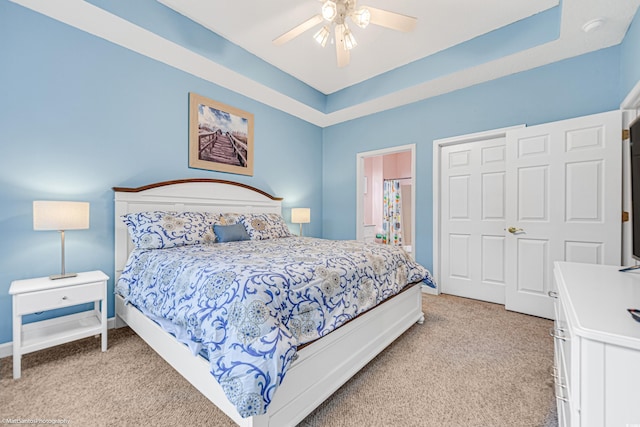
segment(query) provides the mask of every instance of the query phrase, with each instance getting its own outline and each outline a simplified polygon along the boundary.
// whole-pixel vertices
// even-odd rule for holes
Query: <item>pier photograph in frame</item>
[[[252,114],[194,93],[189,93],[189,167],[214,171],[248,175],[253,176],[253,133],[254,119]]]

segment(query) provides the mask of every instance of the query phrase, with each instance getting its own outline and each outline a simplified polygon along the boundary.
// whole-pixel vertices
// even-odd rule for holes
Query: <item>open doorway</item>
[[[361,240],[403,246],[415,259],[415,144],[396,147],[360,153],[357,154],[357,179],[356,239]]]
[[[622,140],[622,154],[623,158],[622,173],[622,183],[623,197],[622,201],[623,205],[622,210],[627,213],[632,214],[631,201],[631,182],[630,159],[630,140],[628,135]],[[623,129],[629,129],[630,124],[640,117],[640,80],[627,95],[621,104],[620,108],[623,113]],[[639,264],[632,256],[632,246],[633,242],[632,233],[632,221],[623,221],[622,226],[622,256],[621,265],[628,266]]]

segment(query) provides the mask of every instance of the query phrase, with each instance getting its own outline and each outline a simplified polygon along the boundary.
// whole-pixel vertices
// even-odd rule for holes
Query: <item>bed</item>
[[[282,239],[261,239],[263,227],[252,228],[256,218],[280,218],[282,200],[247,185],[212,179],[189,179],[163,182],[136,188],[114,188],[115,202],[116,326],[128,325],[182,375],[238,425],[259,427],[296,425],[388,345],[414,324],[423,322],[420,281],[429,284],[431,277],[427,271],[413,263],[406,268],[396,258],[396,252],[384,253],[382,245],[330,241],[286,235],[288,230],[276,231]],[[146,234],[136,235],[129,220],[148,221],[152,212],[167,212],[182,215],[201,215],[221,221],[216,231],[228,229],[244,220],[251,239],[233,239],[227,243],[211,243],[209,236],[192,244],[171,246],[163,242],[158,243]],[[328,250],[337,255],[341,251],[353,252],[354,258],[381,259],[389,265],[397,265],[398,272],[389,274],[391,289],[376,288],[372,298],[358,298],[365,294],[360,287],[334,275],[324,267],[314,267],[322,281],[306,284],[302,293],[298,278],[312,275],[303,267]],[[267,316],[262,319],[264,334],[234,324],[238,304],[260,317],[277,305],[297,308],[277,321]],[[228,279],[213,279],[201,273],[221,266],[228,261],[225,272],[232,270],[234,287],[244,276],[239,264],[251,264],[252,276],[248,275],[242,292],[229,292]],[[200,294],[208,295],[214,301],[225,300],[229,309],[213,316],[191,316],[183,321],[176,313],[215,305]],[[239,402],[234,392],[243,385],[238,378],[255,383],[254,400]],[[251,357],[261,352],[262,360],[275,361],[273,367],[249,370],[241,357]],[[309,302],[322,299],[342,307],[345,313],[334,315],[327,308],[309,309]],[[170,273],[179,281],[169,283],[160,273],[169,265],[182,267],[181,273]],[[345,288],[337,290],[335,285],[340,284],[355,295],[353,300],[335,296],[346,294]],[[268,309],[263,305],[256,310],[257,294],[264,300],[270,298]],[[200,278],[213,285],[196,294]],[[220,334],[240,340],[218,345]],[[316,319],[312,328],[304,328],[299,319]],[[184,289],[189,289],[189,298],[199,303],[185,306]],[[268,273],[253,274],[268,263],[272,264]],[[256,285],[255,277],[269,277],[269,283]],[[272,299],[281,287],[288,298]],[[246,308],[238,303],[240,293],[248,299]],[[274,256],[288,260],[280,266],[272,261]],[[355,277],[354,283],[365,283],[352,271],[345,274]],[[170,289],[169,296],[162,296],[158,288]],[[406,282],[409,277],[414,284],[399,286],[394,283]],[[265,253],[268,261],[259,261],[258,253]],[[204,320],[196,325],[190,325],[193,317]],[[275,287],[273,277],[285,283]],[[263,344],[277,342],[268,348]]]

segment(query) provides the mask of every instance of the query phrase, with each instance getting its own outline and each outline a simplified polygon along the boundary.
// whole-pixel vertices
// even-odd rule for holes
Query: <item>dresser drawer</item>
[[[16,311],[15,315],[22,315],[42,311],[71,306],[103,299],[104,297],[105,286],[104,282],[94,282],[85,284],[46,290],[16,295]]]

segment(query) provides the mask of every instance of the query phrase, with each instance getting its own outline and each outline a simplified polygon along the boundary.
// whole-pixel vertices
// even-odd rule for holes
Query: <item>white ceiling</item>
[[[309,104],[268,84],[268,78],[263,82],[247,76],[118,15],[84,0],[10,0],[76,28],[280,110],[320,127],[326,127],[489,81],[618,44],[622,41],[640,4],[640,0],[561,0],[560,36],[545,43],[522,48],[488,60],[474,50],[465,50],[465,66],[455,69],[442,68],[435,74],[429,71],[438,68],[440,55],[428,55],[549,8],[558,0],[480,0],[397,0],[393,2],[378,0],[362,0],[362,4],[418,17],[418,25],[413,33],[405,34],[371,26],[362,31],[353,25],[359,45],[352,51],[350,64],[344,68],[336,67],[335,52],[329,45],[323,50],[312,39],[314,28],[281,47],[273,46],[272,40],[318,12],[321,2],[317,0],[156,0],[177,10],[267,62],[327,95],[367,79],[368,89],[375,88],[371,96],[347,96],[347,102],[326,110]],[[417,73],[410,63],[402,71],[411,68],[411,82],[388,73],[389,78],[376,79],[378,75],[424,57],[429,61],[429,68],[421,67]],[[592,32],[583,31],[584,24],[598,18],[604,23]],[[494,46],[486,42],[478,50],[491,50]],[[137,13],[151,17],[142,10],[135,9]],[[425,3],[434,6],[431,11]],[[510,40],[500,42],[509,45]]]
[[[359,5],[367,5],[419,18],[417,25],[412,33],[403,33],[372,25],[364,29],[350,25],[359,45],[351,51],[351,63],[343,68],[337,68],[334,47],[328,44],[323,50],[311,37],[322,23],[282,46],[273,45],[272,40],[320,11],[322,2],[317,0],[275,0],[263,1],[241,0],[157,0],[325,94],[329,94],[518,21],[557,5],[559,0],[434,0],[427,1],[405,0],[362,0]],[[638,6],[638,0],[564,0],[562,7],[562,33],[563,51],[581,53],[620,43]],[[582,29],[583,24],[595,18],[603,18],[603,25],[587,35]]]

